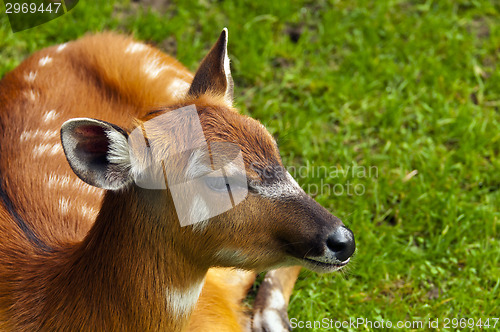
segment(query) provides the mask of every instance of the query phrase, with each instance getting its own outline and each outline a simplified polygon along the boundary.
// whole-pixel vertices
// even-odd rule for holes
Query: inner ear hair
[[[70,119],[62,125],[61,132],[61,140],[67,160],[75,174],[86,183],[100,188],[114,190],[122,188],[131,181],[130,171],[131,165],[128,143],[128,135],[124,130],[112,124],[99,120],[87,118]]]

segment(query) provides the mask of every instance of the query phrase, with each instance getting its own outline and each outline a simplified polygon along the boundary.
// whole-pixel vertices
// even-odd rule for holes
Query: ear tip
[[[224,27],[221,33],[221,37],[225,39],[227,42],[228,35],[228,31],[227,27]]]
[[[100,125],[104,122],[99,120],[90,118],[85,118],[81,117],[83,118],[72,118],[65,121],[61,126],[61,128],[70,128],[78,125],[83,123],[88,124],[93,124]]]
[[[65,130],[65,129],[74,127],[75,126],[83,120],[87,120],[87,118],[73,118],[66,120],[61,126],[61,130]]]

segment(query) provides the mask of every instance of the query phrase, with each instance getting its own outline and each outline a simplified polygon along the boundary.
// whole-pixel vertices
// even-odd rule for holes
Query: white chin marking
[[[337,271],[342,269],[345,265],[339,265],[331,264],[325,265],[303,260],[302,259],[300,264],[306,268],[306,269],[319,273],[329,273]],[[321,263],[323,262],[319,262],[317,263]]]

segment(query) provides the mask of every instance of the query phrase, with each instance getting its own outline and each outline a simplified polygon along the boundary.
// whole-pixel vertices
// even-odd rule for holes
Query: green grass
[[[285,163],[296,167],[307,165],[311,176],[301,176],[296,180],[306,188],[322,184],[363,187],[363,195],[320,193],[315,198],[338,216],[355,232],[358,249],[348,273],[325,275],[303,272],[291,300],[289,315],[303,321],[323,319],[345,320],[360,318],[399,321],[456,318],[490,318],[500,316],[500,242],[499,238],[500,142],[500,3],[493,1],[418,1],[400,0],[378,1],[179,1],[160,13],[153,10],[136,10],[135,3],[106,1],[97,6],[95,1],[82,1],[69,14],[31,30],[11,34],[6,16],[0,13],[0,76],[14,68],[25,56],[42,47],[76,38],[86,33],[108,29],[122,31],[164,47],[176,41],[176,56],[193,71],[224,25],[230,29],[229,43],[237,106],[244,112],[262,121],[277,138]],[[314,167],[322,166],[343,168],[353,165],[378,168],[371,176],[348,173],[336,177],[331,174],[312,174]],[[404,177],[414,169],[419,173],[405,182]],[[295,42],[291,36],[292,31],[299,32],[300,38]]]

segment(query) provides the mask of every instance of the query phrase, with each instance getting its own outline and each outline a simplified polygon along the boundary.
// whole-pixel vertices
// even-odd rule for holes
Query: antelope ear
[[[233,81],[231,75],[228,55],[227,54],[228,29],[224,28],[219,38],[209,52],[202,61],[198,69],[188,92],[188,96],[198,96],[208,92],[210,92],[224,96],[226,100],[229,104],[232,104],[233,94]]]
[[[124,130],[114,125],[103,121],[87,118],[70,119],[64,123],[61,128],[61,140],[67,160],[75,174],[86,183],[101,188],[115,190],[122,188],[132,180],[130,173],[131,166],[127,135]]]

